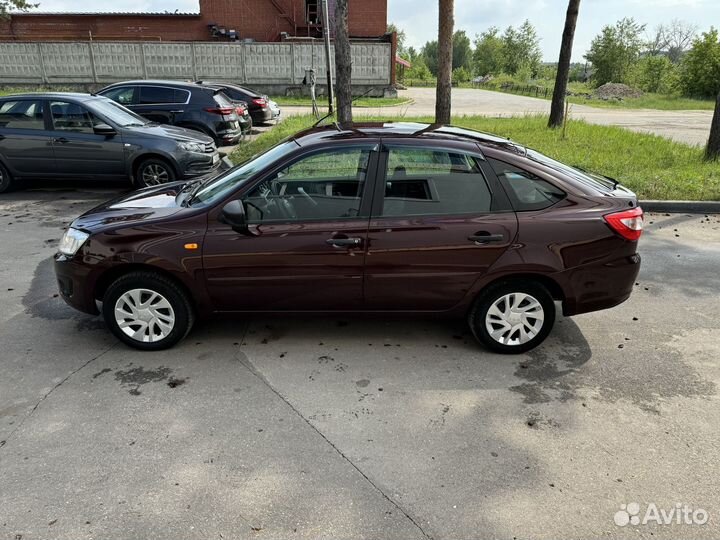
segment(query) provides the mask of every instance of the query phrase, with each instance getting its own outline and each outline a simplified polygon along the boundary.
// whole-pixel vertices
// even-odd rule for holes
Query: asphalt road
[[[177,349],[158,353],[139,353],[116,343],[99,319],[74,312],[57,298],[50,259],[66,224],[78,213],[116,194],[118,190],[38,186],[33,190],[0,197],[0,306],[0,539],[178,539],[214,538],[286,539],[651,538],[720,538],[719,444],[720,322],[717,305],[720,282],[720,216],[652,215],[642,243],[643,267],[632,299],[614,310],[560,320],[546,345],[517,358],[490,354],[474,343],[461,321],[319,317],[247,317],[201,323]],[[615,525],[614,515],[631,502],[639,502],[641,518],[650,502],[667,512],[680,503],[709,513],[706,525]]]
[[[583,119],[591,123],[624,127],[631,130],[655,134],[692,145],[705,145],[708,138],[713,111],[665,111],[645,109],[609,109],[571,104],[570,113],[572,118]],[[549,114],[550,100],[477,89],[453,89],[452,94],[453,114],[458,116],[467,115],[478,115],[499,117],[529,114]],[[357,108],[354,113],[359,116],[365,115],[395,117],[434,116],[435,108],[435,88],[412,88],[398,93],[402,97],[412,98],[414,103],[406,106],[379,108]],[[306,114],[310,110],[305,107],[283,107],[283,115]]]

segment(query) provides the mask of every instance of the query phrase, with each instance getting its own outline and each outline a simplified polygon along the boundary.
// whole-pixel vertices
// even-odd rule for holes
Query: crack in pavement
[[[38,409],[42,402],[46,399],[56,390],[76,374],[80,371],[106,354],[118,345],[118,341],[100,353],[90,359],[76,369],[72,371],[63,379],[42,396],[30,411],[30,412],[23,417],[18,424],[9,434],[6,439],[0,442],[0,448],[4,448],[14,435],[34,413]]]
[[[354,469],[386,500],[396,508],[400,512],[418,529],[425,539],[430,540],[434,540],[432,536],[426,532],[416,519],[411,516],[403,507],[389,496],[331,441],[314,425],[281,393],[260,373],[245,354],[235,356],[237,360],[254,376],[266,386],[279,398],[300,418],[313,430],[343,459]]]

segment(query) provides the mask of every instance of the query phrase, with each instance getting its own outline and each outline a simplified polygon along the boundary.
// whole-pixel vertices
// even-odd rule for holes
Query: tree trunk
[[[563,124],[565,103],[574,37],[579,10],[580,0],[569,0],[562,40],[556,79],[552,100],[550,116],[548,125],[551,129],[559,127]]]
[[[438,46],[438,69],[436,99],[436,123],[445,124],[450,124],[451,118],[452,61],[453,49],[454,14],[454,0],[439,0],[439,23]]]
[[[350,123],[353,121],[352,110],[352,89],[351,82],[352,66],[351,49],[349,37],[348,22],[348,0],[336,0],[335,13],[335,53],[336,77],[337,119],[340,124]]]
[[[720,94],[719,92],[717,99],[708,142],[706,150],[706,158],[709,160],[716,160],[720,159]]]

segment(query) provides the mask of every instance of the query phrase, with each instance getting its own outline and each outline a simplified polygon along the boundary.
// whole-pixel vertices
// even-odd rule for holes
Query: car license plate
[[[215,165],[219,163],[220,161],[220,157],[217,153],[213,155],[213,165]]]

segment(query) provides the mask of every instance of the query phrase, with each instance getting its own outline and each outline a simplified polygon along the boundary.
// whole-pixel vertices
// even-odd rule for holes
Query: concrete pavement
[[[583,119],[591,123],[603,125],[614,125],[637,131],[655,134],[692,145],[703,145],[707,143],[712,116],[712,111],[666,111],[643,109],[607,109],[571,104],[570,113],[572,118]],[[477,115],[499,117],[529,114],[549,114],[550,100],[477,89],[456,89],[452,91],[454,116]],[[433,116],[435,111],[435,88],[412,88],[399,92],[399,96],[413,99],[414,103],[406,106],[356,109],[356,114],[360,116],[400,117]],[[283,115],[307,114],[310,109],[306,107],[283,107]]]
[[[720,529],[717,427],[720,423],[720,349],[717,299],[720,288],[720,218],[697,215],[650,215],[641,250],[644,264],[632,299],[614,310],[560,320],[546,345],[517,358],[490,354],[475,344],[462,321],[320,317],[245,317],[201,323],[177,349],[158,353],[140,353],[116,343],[100,319],[73,312],[57,298],[50,259],[66,223],[81,211],[115,195],[118,190],[39,186],[0,198],[0,238],[5,252],[0,261],[0,494],[0,539],[231,538],[384,539],[553,538],[718,538]],[[668,510],[680,503],[709,512],[707,525],[616,525],[613,516],[631,501]]]

